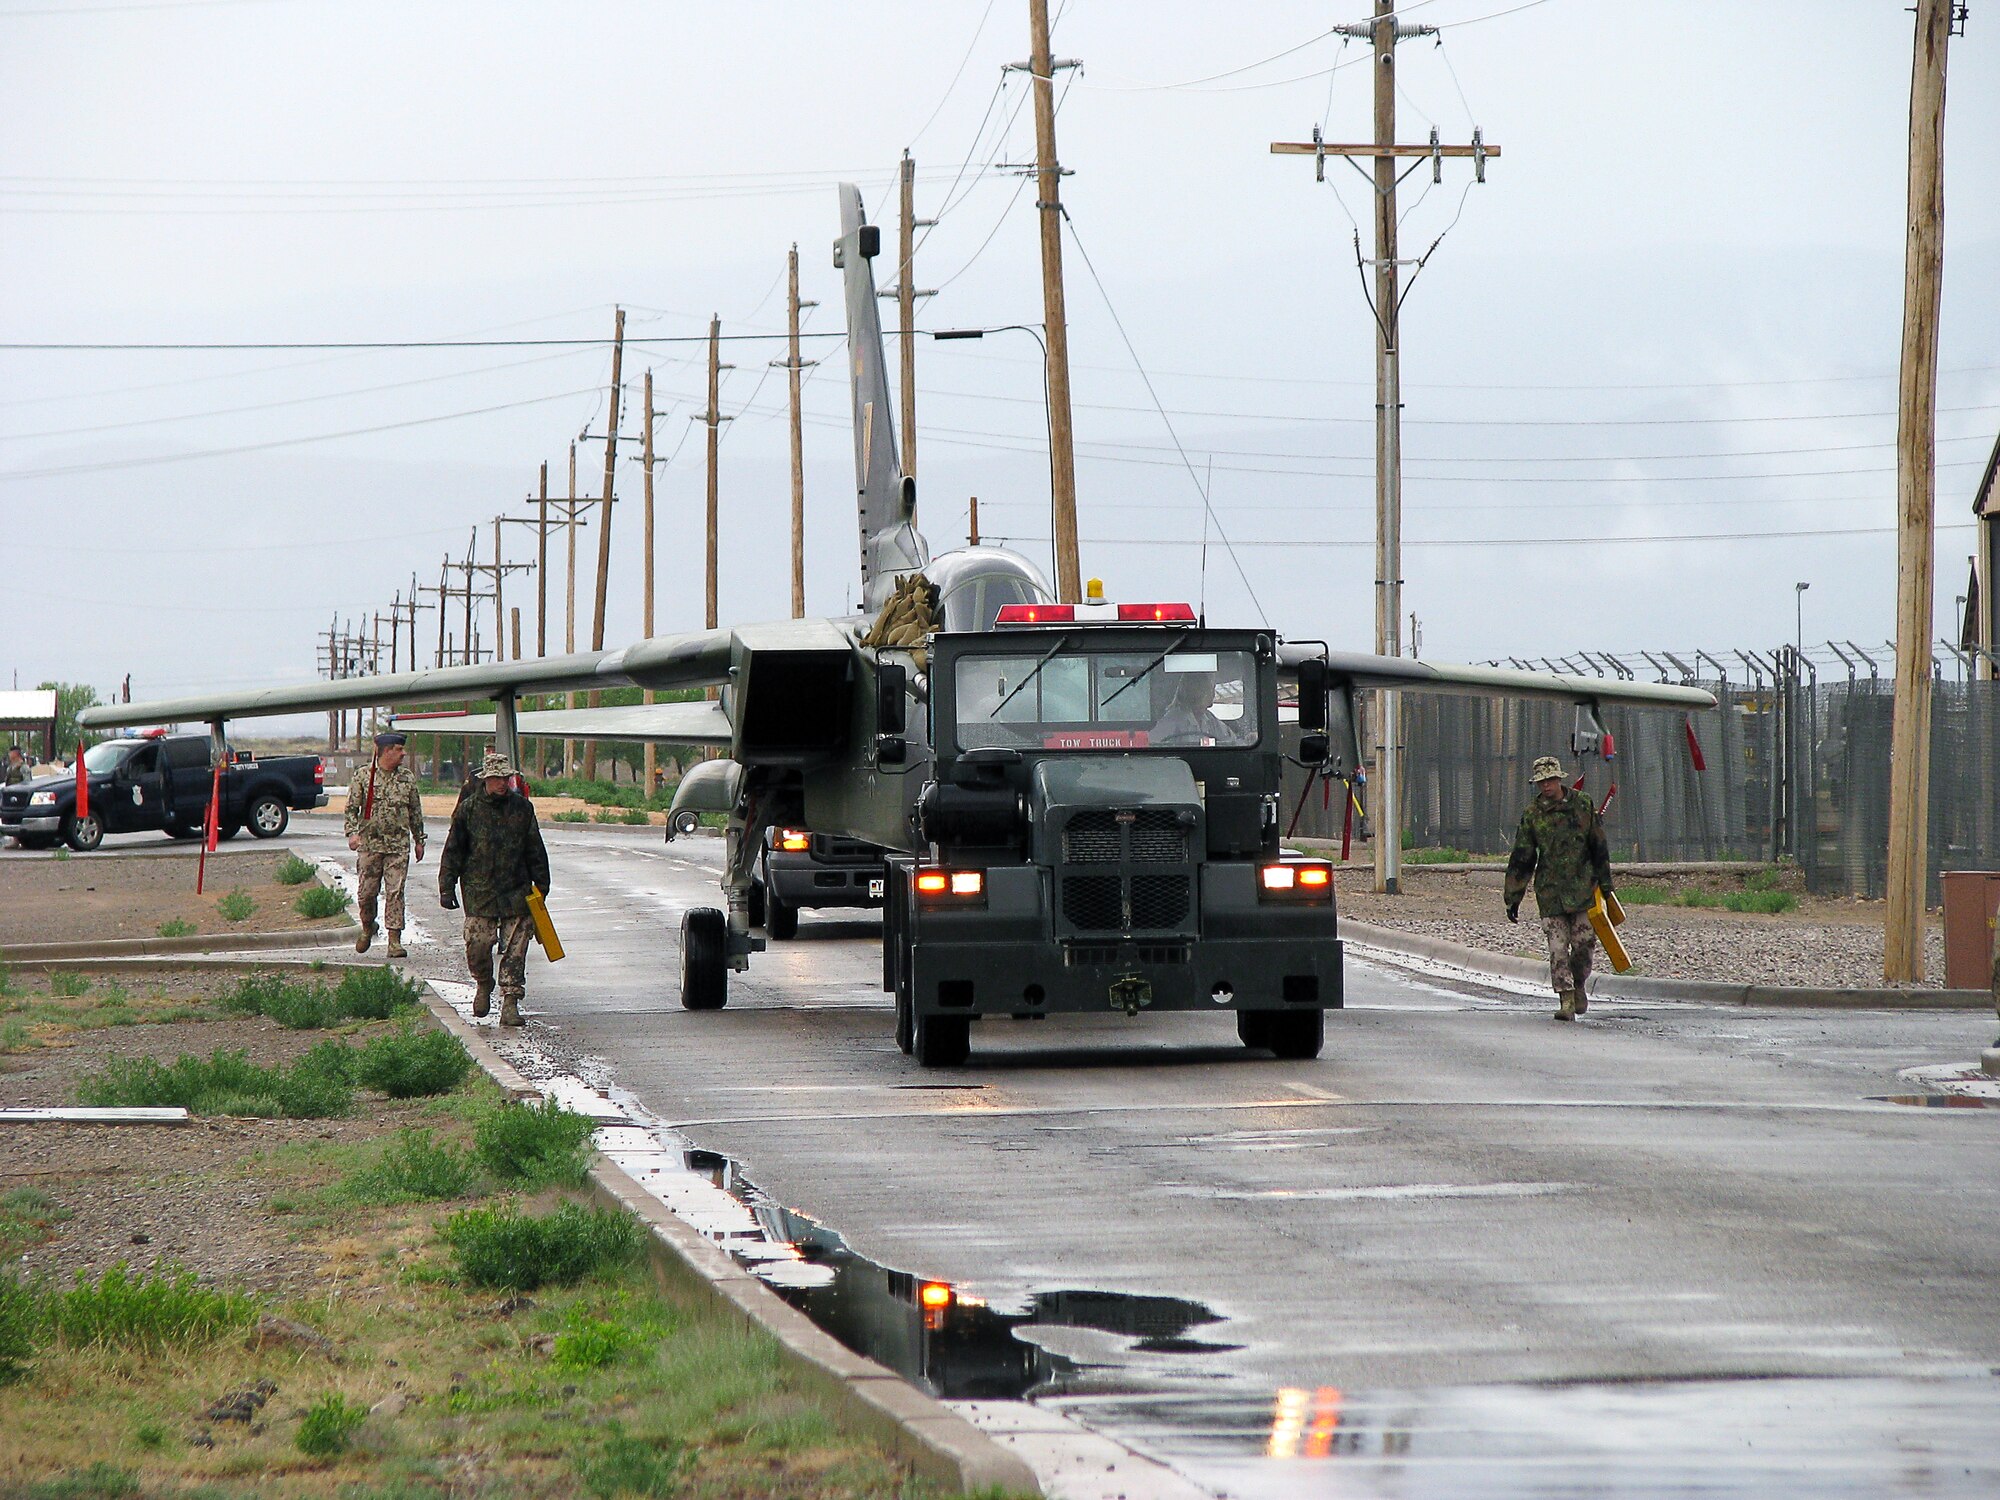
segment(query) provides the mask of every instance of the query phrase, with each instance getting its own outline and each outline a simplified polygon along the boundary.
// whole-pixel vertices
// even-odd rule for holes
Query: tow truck
[[[1285,853],[1279,836],[1281,643],[1270,629],[1209,629],[1186,603],[1110,604],[1094,586],[1089,603],[1005,605],[990,630],[934,634],[922,696],[930,774],[914,802],[912,850],[887,856],[883,987],[895,996],[897,1045],[927,1066],[953,1066],[967,1057],[972,1019],[980,1016],[1218,1011],[1233,1014],[1242,1043],[1288,1058],[1314,1058],[1323,1046],[1325,1012],[1343,1006],[1343,959],[1330,862]],[[1351,700],[1329,691],[1323,655],[1282,669],[1300,680],[1299,760],[1347,773],[1357,768]],[[878,755],[886,764],[909,758],[898,744],[905,668],[879,664]],[[1327,724],[1330,695],[1346,705],[1339,751]]]

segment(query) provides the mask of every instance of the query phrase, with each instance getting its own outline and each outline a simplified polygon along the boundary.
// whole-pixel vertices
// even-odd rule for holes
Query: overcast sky
[[[1005,168],[1034,154],[1024,80],[1000,67],[1027,54],[1024,0],[829,5],[276,0],[0,0],[0,341],[137,343],[598,339],[592,345],[320,352],[0,352],[0,681],[133,679],[135,696],[312,673],[316,631],[388,606],[503,509],[523,516],[542,461],[561,492],[571,438],[604,432],[612,306],[629,312],[608,642],[640,633],[640,376],[656,379],[661,632],[701,625],[702,345],[711,312],[731,335],[782,330],[784,251],[798,242],[810,333],[840,333],[835,182],[851,176],[892,231],[894,165],[905,146],[917,157],[926,328],[1041,320],[1033,186]],[[1483,187],[1461,161],[1405,184],[1404,255],[1438,246],[1405,302],[1407,603],[1434,658],[1769,646],[1792,637],[1795,581],[1807,581],[1805,635],[1879,644],[1893,627],[1895,370],[1900,323],[1911,18],[1898,1],[1424,0],[1405,15],[1444,30],[1401,51],[1401,135],[1499,143]],[[1272,140],[1367,138],[1370,70],[1328,28],[1367,7],[1295,0],[1240,6],[1069,0],[1058,19],[1062,152],[1084,568],[1122,598],[1204,598],[1210,615],[1366,648],[1372,626],[1372,334],[1352,243],[1370,191],[1351,167],[1269,155]],[[1970,492],[2000,428],[2000,17],[1978,11],[1951,50],[1938,513],[1939,634],[1965,584]],[[1047,558],[1047,462],[1035,342],[1009,334],[919,348],[919,516],[936,548],[962,539],[971,494],[985,530]],[[722,395],[723,620],[787,613],[789,469],[779,344],[734,342]],[[843,610],[858,576],[843,364],[833,339],[810,338],[806,409],[810,609]],[[1235,549],[1201,549],[1203,483]],[[602,443],[579,447],[580,487],[602,489]],[[533,579],[509,578],[533,651]],[[562,641],[560,570],[551,585],[551,650]],[[509,556],[532,557],[532,531],[510,527]]]

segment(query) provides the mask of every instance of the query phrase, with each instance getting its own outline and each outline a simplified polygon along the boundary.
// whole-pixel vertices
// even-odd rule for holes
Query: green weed
[[[239,922],[248,919],[255,911],[255,902],[244,890],[236,889],[223,896],[218,903],[218,913],[228,922]]]
[[[581,823],[589,821],[589,814],[581,809],[566,809],[557,811],[552,814],[552,821],[557,821],[569,823]]]
[[[1780,914],[1794,910],[1798,904],[1797,898],[1788,892],[1765,888],[1753,888],[1744,891],[1725,895],[1722,903],[1728,911],[1739,913]]]
[[[590,1317],[582,1307],[573,1307],[565,1317],[563,1330],[556,1335],[551,1354],[552,1367],[564,1373],[575,1373],[604,1368],[624,1360],[657,1337],[657,1331],[618,1321]]]
[[[361,1052],[355,1073],[359,1082],[393,1098],[425,1097],[445,1093],[462,1083],[474,1064],[468,1052],[456,1038],[438,1029],[419,1031],[406,1027],[370,1042]]]
[[[90,982],[87,976],[71,972],[56,972],[50,975],[50,992],[54,997],[71,998],[82,996],[90,990]]]
[[[168,1431],[163,1425],[151,1422],[142,1422],[134,1428],[134,1440],[140,1447],[149,1451],[157,1451],[165,1447],[169,1439]]]
[[[54,1226],[70,1218],[72,1214],[49,1194],[37,1188],[23,1187],[0,1193],[0,1260],[11,1260],[33,1245],[47,1238]]]
[[[367,1408],[330,1392],[311,1405],[301,1420],[293,1441],[301,1453],[314,1458],[333,1457],[345,1451],[369,1413]]]
[[[549,1099],[533,1105],[504,1103],[481,1118],[475,1126],[475,1146],[481,1161],[498,1180],[525,1186],[581,1186],[592,1154],[591,1141],[594,1128],[588,1118]]]
[[[353,1200],[380,1203],[453,1199],[469,1195],[478,1177],[478,1162],[471,1152],[447,1143],[439,1143],[428,1129],[405,1128],[387,1144],[375,1164],[351,1176],[343,1186],[343,1195]]]
[[[1751,872],[1744,878],[1744,888],[1748,891],[1755,892],[1772,891],[1778,888],[1779,877],[1777,872],[1769,870]]]
[[[577,1480],[588,1493],[600,1500],[620,1500],[631,1495],[661,1500],[680,1494],[682,1480],[693,1466],[693,1453],[668,1439],[655,1443],[628,1435],[614,1422],[601,1444],[593,1450],[576,1454],[572,1461]]]
[[[162,922],[156,929],[158,936],[162,938],[179,938],[195,935],[197,930],[194,924],[184,919],[175,918]]]
[[[85,1469],[72,1471],[55,1479],[41,1482],[13,1492],[23,1500],[127,1500],[143,1493],[136,1474],[100,1460]]]
[[[72,858],[72,851],[66,847],[59,847],[53,852],[52,859],[59,861],[66,861]]]
[[[1452,847],[1443,847],[1431,849],[1406,849],[1403,856],[1405,863],[1419,865],[1447,864],[1468,862],[1478,857],[1469,851]]]
[[[10,1273],[0,1277],[0,1385],[5,1385],[26,1373],[41,1344],[40,1300],[32,1287],[23,1283]]]
[[[29,1051],[37,1045],[30,1033],[27,1023],[19,1017],[13,1017],[0,1024],[0,1055]]]
[[[288,1068],[266,1068],[250,1063],[247,1052],[216,1050],[208,1060],[185,1054],[169,1066],[148,1058],[115,1059],[77,1085],[77,1098],[81,1104],[99,1107],[183,1107],[196,1114],[223,1114],[267,1118],[323,1118],[345,1113],[351,1106],[355,1050],[331,1041],[301,1056]]]
[[[25,992],[14,979],[10,970],[5,964],[0,964],[0,999],[9,998],[17,998]]]
[[[592,819],[595,823],[608,825],[620,821],[620,814],[609,807],[601,807],[593,815]]]
[[[1622,905],[1629,906],[1646,906],[1670,904],[1674,901],[1674,893],[1668,887],[1633,885],[1619,887],[1617,894]]]
[[[312,880],[316,873],[315,866],[310,862],[288,852],[279,860],[274,873],[276,882],[283,885],[292,886],[302,885]]]
[[[112,1006],[129,1004],[130,994],[122,984],[113,982],[102,986],[97,991],[101,1005]]]
[[[636,1258],[642,1243],[642,1229],[630,1214],[565,1203],[546,1216],[525,1215],[512,1204],[463,1210],[446,1222],[442,1237],[453,1252],[460,1278],[476,1286],[524,1292],[549,1284],[570,1284],[594,1273],[624,1265]]]
[[[626,825],[646,825],[650,823],[650,814],[643,809],[634,808],[625,810],[619,818],[619,822]]]
[[[345,911],[351,903],[351,898],[346,892],[322,886],[314,886],[301,893],[294,903],[294,910],[306,918],[317,919],[338,915]]]
[[[227,1010],[262,1015],[290,1029],[320,1029],[348,1020],[383,1020],[410,1010],[417,1002],[418,986],[385,966],[347,970],[338,985],[330,987],[322,981],[300,982],[270,971],[249,976],[217,1001]]]
[[[1680,893],[1677,904],[1687,908],[1702,909],[1711,909],[1721,906],[1722,898],[1715,893],[1697,888],[1690,888]]]
[[[152,1350],[207,1344],[249,1324],[257,1314],[255,1298],[202,1286],[190,1270],[168,1267],[134,1275],[123,1261],[109,1267],[95,1283],[81,1269],[69,1290],[43,1293],[42,1315],[50,1332],[72,1346],[133,1347]]]

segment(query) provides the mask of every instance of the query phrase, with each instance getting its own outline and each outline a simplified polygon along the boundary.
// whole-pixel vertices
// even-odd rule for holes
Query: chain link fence
[[[1626,861],[1796,860],[1814,893],[1878,899],[1885,889],[1892,681],[1837,651],[1831,673],[1789,648],[1773,653],[1731,653],[1735,667],[1702,652],[1703,676],[1689,669],[1670,677],[1711,691],[1716,708],[1687,715],[1606,707],[1602,716],[1618,752],[1612,762],[1590,761],[1587,788],[1601,801],[1616,786],[1605,818],[1614,858]],[[1536,757],[1553,753],[1570,765],[1575,710],[1559,703],[1405,694],[1403,701],[1405,842],[1504,857],[1531,792],[1528,770]],[[1962,658],[1944,653],[1939,661],[1961,668],[1934,681],[1928,850],[1933,904],[1941,869],[2000,868],[2000,682],[1971,680]],[[1304,772],[1289,766],[1281,822],[1301,836],[1339,839],[1346,811],[1340,784],[1308,786]],[[1574,674],[1630,677],[1623,664],[1608,657],[1543,664]]]

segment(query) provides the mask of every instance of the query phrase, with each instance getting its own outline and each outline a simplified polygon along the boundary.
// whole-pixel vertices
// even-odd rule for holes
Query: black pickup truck
[[[87,816],[76,817],[76,778],[73,772],[0,789],[0,839],[12,835],[26,848],[47,848],[59,839],[80,853],[97,849],[106,834],[159,830],[174,838],[196,838],[204,832],[212,783],[208,736],[155,736],[104,741],[83,754],[89,789]],[[260,839],[280,836],[288,826],[290,811],[325,805],[324,760],[317,756],[289,756],[258,760],[232,751],[221,781],[217,837],[229,839],[246,826]]]

